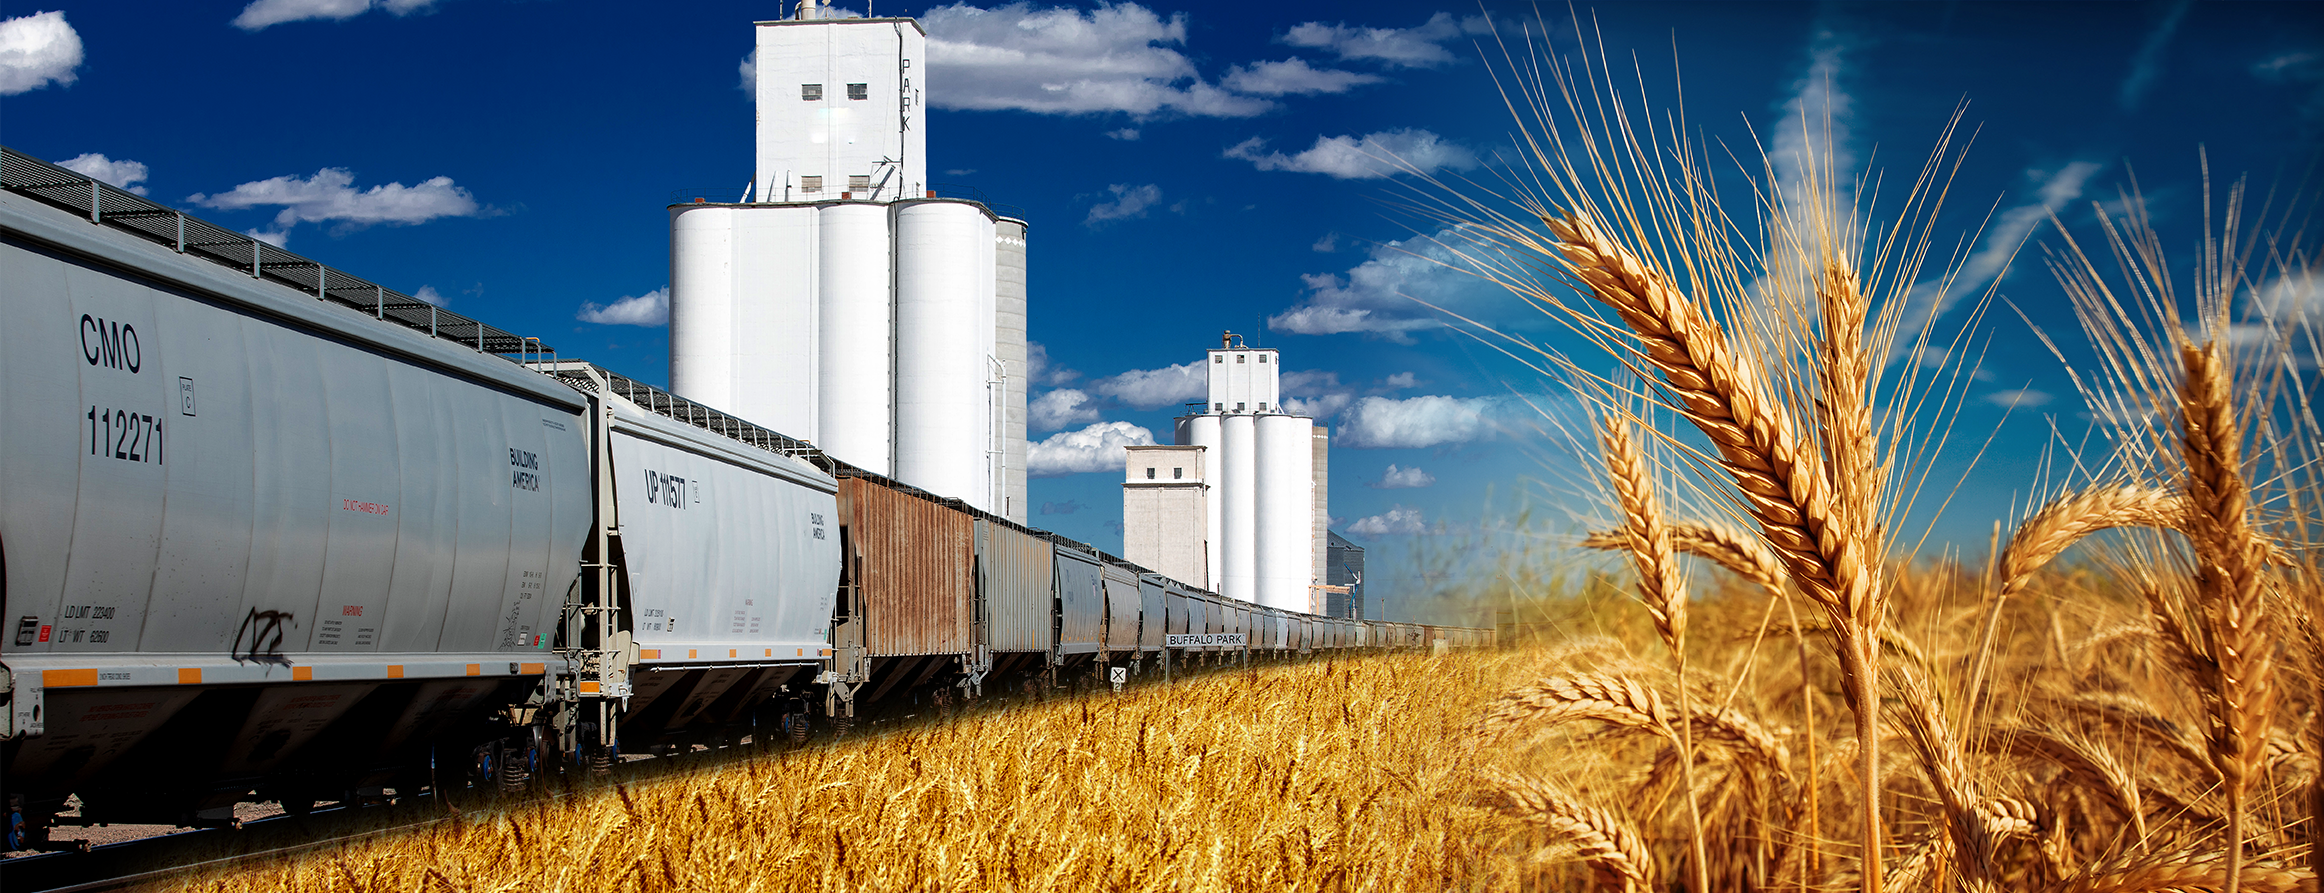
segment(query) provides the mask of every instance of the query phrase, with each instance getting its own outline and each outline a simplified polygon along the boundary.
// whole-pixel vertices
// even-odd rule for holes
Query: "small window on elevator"
[[[1236,356],[1238,364],[1247,363],[1247,355],[1243,354],[1239,354]]]
[[[1262,354],[1258,356],[1258,362],[1261,364],[1265,364],[1269,361],[1267,355]]]
[[[1214,354],[1214,364],[1223,364],[1224,360],[1224,355],[1220,355]]]
[[[1156,478],[1156,468],[1152,467],[1145,468],[1145,475],[1147,479],[1151,480]]]
[[[1173,479],[1183,479],[1183,467],[1173,467]]]
[[[816,175],[801,176],[800,190],[806,193],[817,193],[821,192],[823,177]]]
[[[845,86],[848,100],[863,100],[868,99],[868,83],[852,83]]]
[[[803,101],[819,101],[823,99],[823,84],[801,84],[801,96]]]

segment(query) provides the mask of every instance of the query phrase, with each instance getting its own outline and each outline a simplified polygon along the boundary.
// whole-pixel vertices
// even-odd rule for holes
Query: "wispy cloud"
[[[1914,350],[1920,334],[1964,297],[1981,292],[2006,273],[2012,260],[2037,226],[2050,215],[2081,196],[2089,179],[2103,168],[2100,163],[2076,160],[2053,172],[2027,171],[2028,178],[2040,178],[2041,183],[2033,200],[2012,207],[1998,214],[1987,228],[1982,246],[1965,260],[1949,282],[1937,277],[1914,284],[1893,343],[1890,362],[1902,358]]]
[[[1101,202],[1092,206],[1084,222],[1089,227],[1112,221],[1136,217],[1144,217],[1149,208],[1160,201],[1163,192],[1155,183],[1133,186],[1129,184],[1112,184],[1108,188],[1115,198],[1109,202]]]
[[[1470,170],[1479,164],[1473,152],[1424,129],[1409,128],[1363,135],[1319,136],[1313,146],[1292,156],[1277,152],[1264,152],[1266,141],[1257,136],[1224,150],[1223,157],[1252,161],[1259,170],[1317,173],[1340,179],[1379,179],[1405,173],[1429,174],[1441,169]]]
[[[943,74],[932,81],[928,101],[938,108],[1020,111],[1064,115],[1122,112],[1141,116],[1167,112],[1210,117],[1250,117],[1275,108],[1271,101],[1238,94],[1200,78],[1193,62],[1179,49],[1187,43],[1188,19],[1182,12],[1165,18],[1136,3],[1107,4],[1092,10],[1036,7],[1023,1],[987,9],[960,3],[930,9],[919,17],[928,31],[930,66]]]
[[[1238,92],[1264,96],[1342,93],[1357,86],[1381,82],[1385,79],[1376,75],[1332,69],[1317,69],[1297,57],[1280,61],[1267,61],[1234,67],[1222,81],[1223,85]]]
[[[2131,69],[2119,88],[2118,103],[2124,111],[2134,111],[2161,73],[2165,53],[2170,42],[2192,5],[2191,0],[2177,0],[2167,10],[2155,29],[2150,32],[2133,58]]]
[[[1442,45],[1459,37],[1487,34],[1490,28],[1482,16],[1457,17],[1447,12],[1436,12],[1422,25],[1410,28],[1382,28],[1308,22],[1294,26],[1280,39],[1283,43],[1297,47],[1326,50],[1344,59],[1371,61],[1393,67],[1433,67],[1452,62],[1456,57]]]
[[[1401,467],[1391,463],[1378,481],[1368,483],[1367,486],[1376,489],[1424,488],[1432,485],[1437,481],[1435,477],[1419,467]]]
[[[1271,331],[1316,335],[1358,333],[1399,343],[1412,343],[1411,333],[1444,325],[1425,304],[1446,307],[1494,300],[1495,290],[1471,272],[1462,253],[1490,250],[1468,238],[1460,228],[1450,227],[1426,236],[1371,246],[1368,259],[1342,273],[1318,273],[1301,276],[1308,293],[1300,303],[1268,318]]]
[[[230,23],[235,27],[248,31],[258,31],[274,25],[300,21],[318,20],[333,21],[349,19],[374,9],[381,10],[400,17],[429,10],[438,0],[253,0]]]
[[[1984,401],[2001,407],[2024,408],[2038,407],[2050,403],[2054,399],[2053,395],[2045,391],[2031,388],[1999,390],[1982,396]]]

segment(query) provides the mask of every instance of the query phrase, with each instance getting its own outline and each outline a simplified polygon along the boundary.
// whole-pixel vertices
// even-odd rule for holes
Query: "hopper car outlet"
[[[542,773],[604,771],[624,752],[669,752],[842,733],[859,721],[921,713],[992,693],[1079,687],[1324,651],[1490,645],[1489,631],[1311,616],[1220,597],[1060,537],[851,466],[804,443],[311,261],[0,147],[0,266],[8,270],[0,344],[0,417],[61,421],[0,427],[0,611],[15,627],[0,643],[0,766],[12,849],[43,846],[70,796],[83,823],[215,822],[243,800],[279,800],[293,813],[362,791],[525,786]]]

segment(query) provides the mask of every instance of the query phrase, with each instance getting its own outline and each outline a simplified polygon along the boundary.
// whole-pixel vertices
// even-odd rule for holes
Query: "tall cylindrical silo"
[[[1223,551],[1221,526],[1224,501],[1220,471],[1223,453],[1221,416],[1204,414],[1177,419],[1176,442],[1181,445],[1197,445],[1205,447],[1203,478],[1209,488],[1206,501],[1207,517],[1204,540],[1206,576],[1200,583],[1206,590],[1219,591],[1221,586]]]
[[[987,358],[993,342],[991,308],[994,224],[981,206],[963,202],[925,201],[900,204],[896,208],[895,476],[910,484],[990,510],[989,452],[991,427],[987,381],[992,377]]]
[[[1244,601],[1256,601],[1255,528],[1256,514],[1256,441],[1254,416],[1247,414],[1228,414],[1221,418],[1221,440],[1220,477],[1217,491],[1223,502],[1220,535],[1222,557],[1218,593]]]
[[[1265,413],[1255,418],[1255,571],[1259,604],[1286,610],[1309,611],[1312,566],[1313,456],[1312,420],[1307,417]]]
[[[997,258],[994,247],[997,242],[997,221],[988,211],[983,229],[984,240],[977,255],[979,275],[978,306],[979,336],[982,340],[983,379],[986,383],[980,442],[985,450],[982,477],[986,488],[981,500],[971,500],[981,508],[996,513],[1004,511],[1003,478],[1000,472],[1003,450],[1000,435],[1005,425],[1002,413],[1005,386],[1002,366],[999,359],[997,321]]]
[[[1312,444],[1312,473],[1311,570],[1311,583],[1316,584],[1329,584],[1328,561],[1328,541],[1329,447],[1328,426],[1313,423],[1311,430]]]
[[[812,441],[821,442],[818,344],[820,329],[818,210],[811,206],[759,206],[732,208],[734,355],[733,389],[726,402],[710,404],[779,433]]]
[[[678,206],[671,208],[670,317],[670,380],[673,393],[713,406],[730,406],[733,394],[736,327],[733,290],[731,208],[715,206]]]
[[[1027,224],[1023,221],[1005,217],[996,224],[995,256],[997,353],[1006,374],[1006,387],[1002,396],[1002,457],[1001,490],[1004,504],[1002,514],[1014,522],[1025,523],[1027,490],[1026,466],[1029,372],[1027,353]]]
[[[894,397],[890,380],[893,358],[892,278],[889,209],[885,204],[844,203],[820,207],[820,387],[821,435],[817,445],[836,458],[886,476],[892,473]]]

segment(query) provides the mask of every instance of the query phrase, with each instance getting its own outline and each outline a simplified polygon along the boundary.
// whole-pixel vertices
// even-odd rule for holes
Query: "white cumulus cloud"
[[[1459,37],[1484,35],[1491,30],[1482,16],[1457,17],[1445,12],[1437,12],[1421,25],[1413,28],[1379,28],[1308,22],[1293,27],[1280,39],[1291,46],[1328,50],[1345,59],[1363,59],[1395,67],[1432,67],[1454,61],[1455,56],[1442,45]]]
[[[1098,420],[1101,414],[1087,393],[1078,389],[1062,388],[1044,393],[1030,402],[1028,408],[1028,420],[1031,430],[1038,432],[1054,431]]]
[[[61,11],[47,11],[0,21],[0,96],[20,94],[52,84],[67,86],[77,79],[77,70],[84,57],[82,40]]]
[[[311,20],[337,21],[355,17],[373,9],[378,9],[397,16],[403,16],[426,10],[434,5],[437,0],[255,0],[245,7],[230,24],[245,31],[258,31],[277,24]]]
[[[1401,468],[1395,464],[1390,464],[1379,481],[1366,484],[1371,488],[1381,489],[1423,488],[1433,485],[1438,479],[1419,467]]]
[[[590,301],[583,303],[576,318],[586,322],[601,324],[618,324],[654,327],[666,325],[668,321],[668,288],[664,287],[641,295],[623,297],[603,306]]]
[[[1420,510],[1399,505],[1384,513],[1359,519],[1348,526],[1347,530],[1354,535],[1369,539],[1374,539],[1392,536],[1410,536],[1423,535],[1428,532]]]
[[[1419,448],[1491,438],[1500,427],[1494,419],[1502,410],[1500,397],[1461,398],[1441,395],[1428,395],[1402,399],[1373,396],[1358,399],[1341,414],[1341,428],[1334,445],[1352,448]]]
[[[1198,361],[1150,370],[1129,370],[1091,383],[1091,388],[1126,405],[1142,410],[1166,407],[1203,399],[1207,393],[1207,374],[1203,362]]]
[[[1224,86],[1237,92],[1268,96],[1342,93],[1357,86],[1379,82],[1385,79],[1375,75],[1339,70],[1313,68],[1304,59],[1292,58],[1280,61],[1266,61],[1233,68],[1221,82]]]
[[[439,307],[445,307],[449,305],[450,299],[442,294],[431,285],[423,285],[415,292],[411,296],[419,301]]]
[[[747,93],[755,94],[756,88],[756,60],[757,52],[756,47],[742,59],[738,66],[739,79],[739,89]]]
[[[1098,203],[1091,208],[1085,221],[1085,225],[1094,225],[1108,221],[1145,216],[1147,209],[1158,202],[1163,193],[1155,183],[1135,186],[1128,184],[1112,184],[1108,189],[1115,197],[1114,201]]]
[[[146,180],[150,172],[148,166],[140,162],[126,159],[115,160],[98,153],[86,153],[58,163],[62,167],[141,196],[148,193],[147,188],[139,184]]]
[[[282,206],[273,223],[282,230],[301,222],[338,222],[355,227],[376,224],[416,224],[443,217],[477,216],[484,211],[470,193],[447,177],[438,176],[410,186],[397,182],[361,189],[355,188],[353,172],[340,168],[325,168],[305,179],[286,175],[242,184],[227,192],[212,195],[196,194],[188,198],[189,202],[218,209],[237,210],[263,206]]]
[[[1166,19],[1137,3],[1110,3],[1090,10],[1036,7],[1025,1],[986,9],[960,3],[929,9],[919,18],[928,30],[929,65],[941,75],[933,81],[928,101],[938,108],[1023,111],[1063,115],[1120,112],[1143,116],[1168,111],[1196,116],[1249,117],[1273,108],[1268,100],[1237,94],[1203,80],[1185,52],[1188,19],[1181,12]]]
[[[1294,155],[1264,151],[1265,140],[1255,137],[1226,149],[1223,156],[1250,161],[1259,169],[1325,174],[1338,179],[1363,179],[1384,178],[1403,173],[1431,174],[1440,169],[1470,170],[1479,164],[1474,153],[1427,130],[1409,128],[1357,136],[1318,137],[1313,146]]]
[[[1120,470],[1126,465],[1125,447],[1133,445],[1152,445],[1156,442],[1149,430],[1129,422],[1115,421],[1097,423],[1075,431],[1061,432],[1027,446],[1027,473],[1033,477],[1050,477],[1078,473]]]

